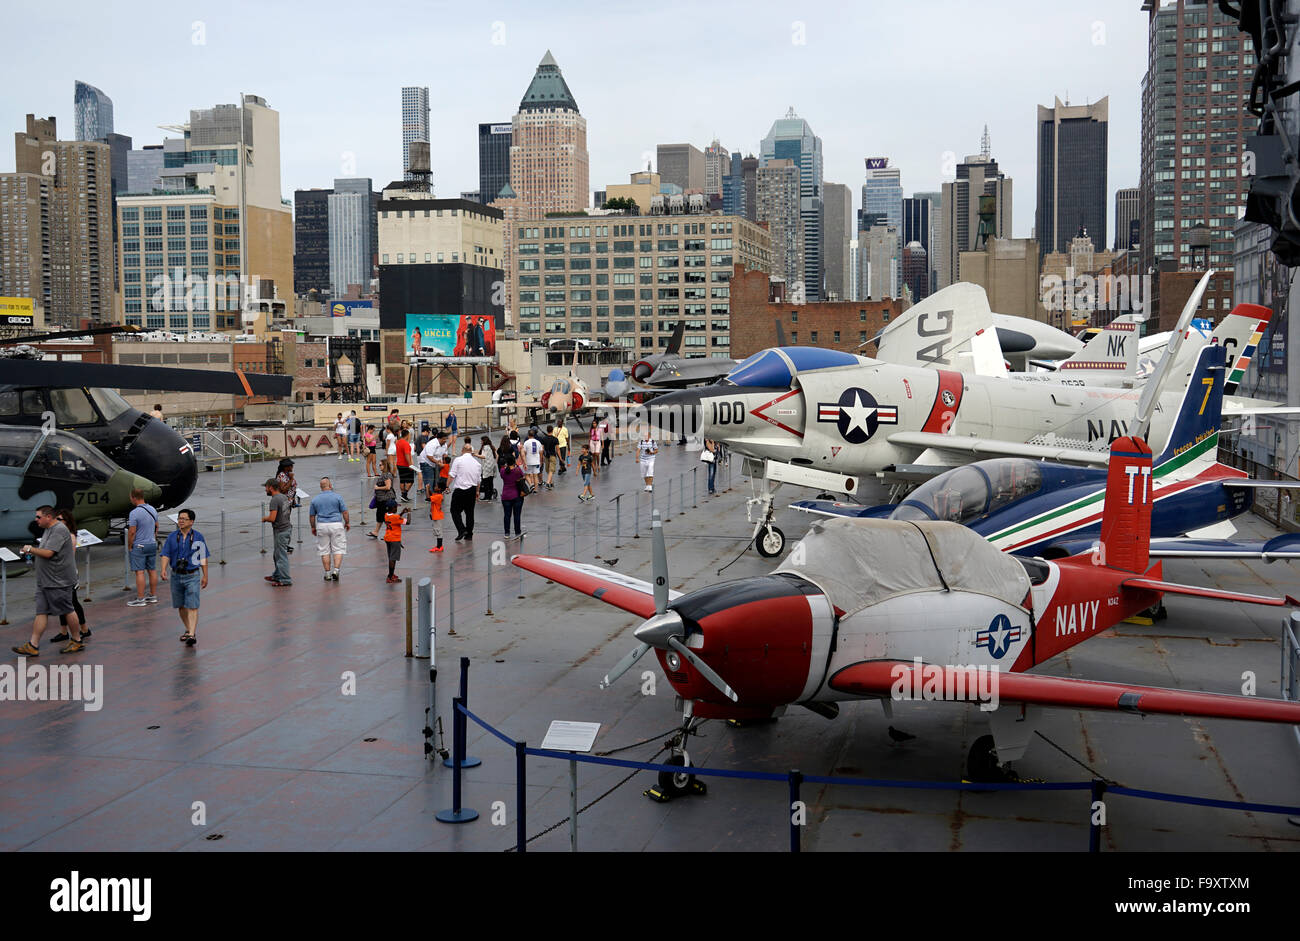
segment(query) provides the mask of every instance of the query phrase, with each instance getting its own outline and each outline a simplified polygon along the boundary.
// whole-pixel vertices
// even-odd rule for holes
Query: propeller
[[[633,666],[640,658],[652,648],[673,650],[692,665],[704,678],[733,702],[738,701],[738,695],[718,674],[684,644],[685,625],[677,611],[668,610],[669,591],[667,558],[662,523],[659,512],[652,513],[652,574],[656,614],[643,622],[633,633],[640,643],[621,659],[599,684],[600,689],[606,689]]]
[[[1210,279],[1217,273],[1211,269],[1206,271],[1191,294],[1181,313],[1175,329],[1171,333],[1165,354],[1144,387],[1138,404],[1136,430],[1132,434],[1145,440],[1148,436],[1151,417],[1164,387],[1174,372],[1178,351],[1184,340],[1191,321],[1197,311]]]

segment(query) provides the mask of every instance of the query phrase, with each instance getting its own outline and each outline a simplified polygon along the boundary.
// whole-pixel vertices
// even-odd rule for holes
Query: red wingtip
[[[1271,320],[1272,310],[1265,306],[1255,304],[1241,303],[1234,306],[1230,312],[1229,316],[1242,316],[1264,322],[1268,322]]]

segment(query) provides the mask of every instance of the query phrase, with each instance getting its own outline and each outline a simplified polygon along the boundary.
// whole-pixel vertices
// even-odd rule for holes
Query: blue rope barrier
[[[1240,802],[1210,798],[1204,798],[1131,788],[1114,785],[1107,788],[1108,793],[1125,795],[1171,802],[1236,810],[1292,815],[1300,814],[1300,807],[1246,802]]]
[[[455,708],[484,729],[513,749],[518,743],[511,739],[501,732],[477,716],[461,704],[456,702]]]
[[[841,777],[809,775],[805,774],[802,780],[807,783],[872,787],[944,790],[971,790],[975,791],[998,790],[1054,790],[1058,791],[1089,790],[1092,782],[1005,782],[995,783],[937,782]]]

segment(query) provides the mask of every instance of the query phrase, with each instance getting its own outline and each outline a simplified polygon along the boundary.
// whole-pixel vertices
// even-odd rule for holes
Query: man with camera
[[[192,527],[196,518],[193,510],[186,508],[177,513],[178,529],[169,534],[159,553],[160,579],[168,582],[170,573],[172,606],[177,609],[185,631],[179,639],[191,647],[196,644],[196,632],[201,589],[206,589],[208,581],[208,549],[203,535]]]

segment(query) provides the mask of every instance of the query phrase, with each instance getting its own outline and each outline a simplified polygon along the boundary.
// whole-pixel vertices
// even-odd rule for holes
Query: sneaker
[[[273,581],[270,584],[274,587],[291,587],[292,583],[291,582]]]
[[[147,606],[148,603],[146,599],[141,597],[130,599],[126,604],[131,607],[140,607]]]
[[[269,575],[264,577],[264,581],[272,582],[276,581],[275,575]]]
[[[49,643],[59,643],[64,642],[70,639],[70,635],[65,630],[55,635],[49,639]]]
[[[146,604],[158,604],[159,601],[156,595],[149,594],[145,598]]]
[[[33,646],[29,641],[20,646],[16,646],[11,648],[14,652],[20,655],[31,657],[39,656],[39,650]]]
[[[339,572],[340,571],[336,570],[331,573],[331,580],[335,582],[339,581]]]
[[[653,489],[652,486],[647,486],[644,488],[644,492],[652,492]]]
[[[60,653],[74,653],[83,651],[85,648],[85,644],[78,640],[72,640],[70,639],[66,645],[60,649]]]
[[[396,583],[401,581],[400,577],[393,575],[389,575],[386,579],[386,583]]]
[[[332,573],[326,572],[324,576],[323,580],[328,582],[332,580]]]
[[[92,636],[92,631],[87,627],[83,623],[82,630],[82,637],[83,641],[91,636]]]

